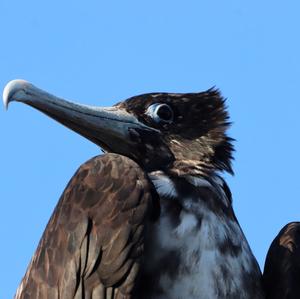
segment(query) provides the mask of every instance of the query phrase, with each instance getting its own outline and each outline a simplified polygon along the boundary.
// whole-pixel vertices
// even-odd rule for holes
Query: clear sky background
[[[233,124],[230,134],[237,140],[234,167],[236,175],[232,177],[225,175],[233,193],[235,212],[255,255],[262,267],[269,244],[283,225],[292,220],[300,220],[299,166],[300,128],[299,118],[300,102],[299,90],[300,76],[300,1],[266,1],[210,0],[178,1],[174,0],[130,1],[66,1],[0,0],[0,29],[1,37],[0,60],[0,85],[2,89],[10,79],[23,78],[54,94],[87,104],[110,105],[135,94],[156,91],[187,92],[201,91],[216,85],[228,99],[228,104]],[[8,112],[0,108],[0,237],[0,298],[7,299],[12,297],[23,275],[56,203],[66,184],[80,164],[100,152],[96,146],[24,104],[12,103]]]

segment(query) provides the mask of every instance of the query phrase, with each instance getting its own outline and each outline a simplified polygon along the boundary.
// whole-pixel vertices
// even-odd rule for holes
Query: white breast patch
[[[171,274],[167,272],[162,274],[159,279],[160,289],[163,290],[162,294],[158,294],[154,299],[202,299],[230,298],[253,299],[262,298],[259,292],[255,297],[250,297],[244,290],[243,282],[244,274],[253,273],[259,277],[260,273],[258,268],[255,268],[256,263],[248,244],[237,222],[225,217],[226,215],[218,215],[209,210],[207,205],[203,204],[204,199],[197,201],[187,198],[179,200],[185,203],[185,208],[181,210],[178,216],[178,222],[175,226],[173,220],[168,210],[169,204],[166,202],[174,199],[161,199],[161,216],[153,230],[153,242],[156,242],[153,254],[152,261],[160,261],[163,256],[170,252],[174,252],[178,253],[180,263],[175,273]],[[165,185],[156,189],[162,198],[164,194],[170,194],[172,189],[172,194],[176,197],[176,193],[173,182],[168,178],[163,178],[160,183],[158,178],[155,183],[155,187]],[[237,256],[222,251],[219,247],[223,244],[229,244],[241,248]],[[190,207],[195,212],[195,204],[197,209],[197,215],[191,212]],[[211,183],[201,181],[201,184],[207,185]]]

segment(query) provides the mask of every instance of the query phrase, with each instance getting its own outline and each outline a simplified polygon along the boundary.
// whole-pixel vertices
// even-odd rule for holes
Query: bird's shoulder
[[[147,224],[155,214],[156,193],[146,173],[132,160],[124,156],[113,154],[106,154],[91,159],[82,165],[73,176],[62,195],[47,226],[31,263],[17,293],[17,298],[26,298],[25,293],[31,298],[72,298],[66,294],[74,294],[74,298],[120,298],[117,296],[125,296],[130,297],[138,275],[144,248],[144,231]]]

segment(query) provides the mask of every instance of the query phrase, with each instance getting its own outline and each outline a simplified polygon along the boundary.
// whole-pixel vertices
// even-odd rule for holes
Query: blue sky
[[[1,37],[0,62],[0,86],[4,87],[10,79],[23,78],[54,94],[87,104],[110,105],[135,94],[154,91],[191,92],[205,90],[214,85],[220,88],[224,96],[228,98],[228,104],[233,124],[230,134],[237,140],[234,167],[236,175],[232,177],[225,175],[233,193],[234,209],[253,251],[262,267],[269,244],[282,226],[290,221],[300,219],[300,207],[299,172],[300,160],[299,111],[300,107],[299,88],[300,78],[299,1],[244,1],[232,0],[178,1],[174,0],[130,1],[32,1],[0,0],[0,29]],[[13,102],[8,112],[0,108],[0,163],[1,167],[0,178],[0,222],[1,247],[0,298],[11,298],[24,273],[54,207],[67,182],[81,163],[100,152],[96,146],[29,107]]]

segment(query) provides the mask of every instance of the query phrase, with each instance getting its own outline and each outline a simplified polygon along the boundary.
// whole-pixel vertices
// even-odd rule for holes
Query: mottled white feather
[[[195,198],[181,198],[180,201],[183,205],[179,218],[180,222],[176,227],[172,222],[168,210],[167,199],[161,200],[161,215],[159,220],[155,225],[153,232],[158,243],[155,247],[151,261],[154,263],[161,261],[164,256],[167,252],[178,252],[180,259],[179,269],[177,269],[178,275],[170,275],[168,272],[160,276],[159,285],[163,295],[157,295],[154,299],[169,299],[171,298],[182,299],[188,298],[193,299],[206,298],[204,299],[229,298],[238,294],[240,299],[251,299],[244,290],[242,278],[244,274],[253,272],[253,264],[254,258],[243,233],[238,223],[221,215],[216,214],[207,207],[204,199],[195,200]],[[161,197],[171,193],[175,198],[176,194],[172,180],[160,173],[151,177],[157,191]],[[238,256],[233,256],[229,253],[222,253],[219,245],[229,239],[233,245],[242,247]],[[213,188],[213,185],[204,179],[192,177],[188,181],[196,186]],[[220,190],[214,190],[222,195],[224,201],[229,202],[224,191],[220,193]],[[219,187],[223,189],[223,181],[216,179],[215,183]],[[226,296],[216,293],[220,289],[227,294]],[[227,281],[224,280],[224,268],[227,272]],[[262,299],[259,294],[255,299]],[[258,268],[255,274],[260,275]]]

